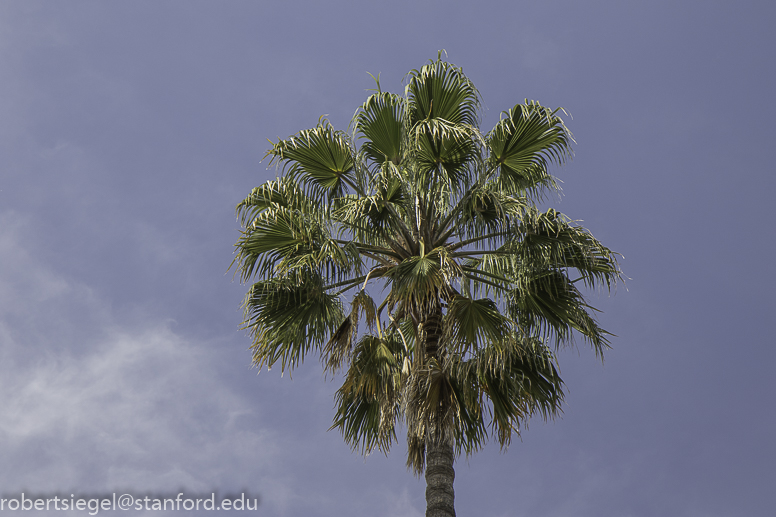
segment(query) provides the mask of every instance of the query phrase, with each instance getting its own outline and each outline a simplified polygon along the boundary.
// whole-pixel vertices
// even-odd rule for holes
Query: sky
[[[377,453],[364,459],[331,430],[336,387],[313,357],[291,375],[251,369],[250,340],[240,328],[240,304],[247,289],[228,270],[239,231],[233,207],[255,187],[278,174],[263,158],[271,140],[314,126],[322,114],[343,130],[380,73],[382,89],[402,93],[405,74],[434,58],[440,49],[474,81],[484,98],[483,130],[491,129],[501,112],[528,98],[568,111],[567,123],[576,138],[574,161],[552,171],[563,183],[564,196],[550,204],[582,224],[607,246],[623,255],[621,265],[628,280],[613,293],[589,293],[602,326],[616,335],[603,364],[585,347],[560,353],[561,371],[568,388],[563,416],[550,423],[536,418],[505,453],[495,443],[456,464],[456,508],[458,516],[603,517],[764,517],[773,515],[776,414],[773,278],[765,266],[776,253],[773,213],[776,68],[776,4],[759,1],[442,1],[141,1],[130,2],[6,0],[0,8],[0,497],[132,494],[248,494],[261,500],[255,516],[419,516],[424,514],[424,481],[407,472],[402,439],[387,456]]]

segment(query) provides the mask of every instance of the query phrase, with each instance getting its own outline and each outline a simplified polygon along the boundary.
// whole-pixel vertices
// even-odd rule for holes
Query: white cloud
[[[30,253],[24,242],[26,223],[22,217],[7,212],[0,215],[0,355],[0,463],[0,485],[5,496],[21,493],[106,493],[117,489],[136,493],[185,491],[205,493],[246,489],[263,496],[262,506],[282,507],[290,492],[276,468],[279,453],[278,438],[258,422],[257,406],[243,396],[218,371],[214,344],[183,338],[162,322],[148,322],[130,329],[120,323],[107,304],[88,287],[60,275],[43,260]],[[265,481],[274,487],[272,493],[264,494]]]

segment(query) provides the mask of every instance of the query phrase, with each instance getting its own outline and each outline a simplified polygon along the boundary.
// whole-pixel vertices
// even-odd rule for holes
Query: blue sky
[[[260,516],[422,516],[424,484],[404,468],[404,446],[364,459],[348,449],[331,425],[335,384],[325,380],[315,359],[290,376],[250,369],[249,339],[239,328],[244,287],[227,273],[238,231],[233,208],[253,187],[276,176],[262,159],[270,140],[313,126],[322,114],[343,130],[380,73],[383,89],[401,92],[404,75],[446,49],[449,60],[463,67],[484,97],[483,129],[492,127],[500,112],[527,98],[567,110],[576,142],[574,161],[556,170],[566,195],[551,203],[625,256],[621,266],[630,280],[612,296],[592,294],[603,326],[617,335],[603,367],[589,350],[563,352],[560,365],[569,390],[564,416],[550,424],[536,419],[504,455],[495,444],[456,465],[457,515],[557,517],[704,517],[771,516],[776,433],[773,318],[775,282],[766,265],[776,253],[772,220],[776,182],[773,172],[776,8],[764,2],[577,2],[399,1],[387,3],[290,1],[40,2],[0,2],[0,406],[0,490],[4,493],[153,493],[250,491],[261,496]]]

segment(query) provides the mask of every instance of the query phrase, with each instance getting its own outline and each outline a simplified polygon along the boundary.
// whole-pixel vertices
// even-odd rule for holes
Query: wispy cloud
[[[279,473],[272,473],[278,451],[273,436],[258,423],[255,407],[226,382],[214,366],[213,346],[177,335],[165,322],[148,322],[128,328],[90,288],[62,276],[44,260],[35,257],[23,246],[24,220],[11,213],[0,214],[0,294],[0,338],[2,342],[0,374],[0,461],[4,466],[0,481],[5,493],[26,490],[30,492],[160,491],[185,489],[191,491],[259,489],[263,479],[273,478],[274,491],[264,498],[266,503],[282,504],[284,491]],[[79,331],[70,328],[77,322]]]

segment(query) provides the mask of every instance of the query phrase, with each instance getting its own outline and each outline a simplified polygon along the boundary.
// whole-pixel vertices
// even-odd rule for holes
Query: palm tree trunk
[[[445,396],[440,396],[440,406],[434,409],[438,414],[431,417],[431,421],[426,423],[427,427],[425,461],[426,497],[426,517],[455,517],[453,484],[455,475],[454,468],[454,452],[452,443],[450,439],[451,430],[446,428],[442,415],[446,414],[448,408],[444,407]],[[425,335],[424,351],[426,359],[432,358],[442,365],[444,352],[442,348],[442,321],[443,317],[441,305],[437,302],[422,324]]]
[[[453,446],[448,443],[438,444],[431,440],[427,443],[425,476],[426,482],[426,517],[455,517],[454,500],[454,490],[453,485],[455,474],[453,465],[454,461]]]

